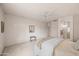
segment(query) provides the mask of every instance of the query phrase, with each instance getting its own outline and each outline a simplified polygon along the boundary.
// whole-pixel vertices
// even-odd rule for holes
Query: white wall
[[[35,35],[37,38],[38,39],[42,38],[47,37],[48,32],[47,34],[48,30],[47,23],[33,20],[31,20],[21,17],[10,15],[5,15],[5,45],[7,46],[18,43],[28,41],[30,40],[30,36],[33,35]],[[35,33],[34,34],[30,34],[29,31],[29,25],[35,25]]]
[[[4,43],[3,37],[3,33],[1,33],[1,21],[4,21],[3,14],[3,12],[0,6],[0,54],[2,52],[4,47],[3,43]]]

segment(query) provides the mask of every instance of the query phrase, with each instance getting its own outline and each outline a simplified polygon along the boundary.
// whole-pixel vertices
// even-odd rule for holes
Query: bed
[[[50,56],[54,55],[54,48],[59,44],[61,44],[59,43],[63,41],[63,39],[59,38],[47,38],[45,39],[39,40],[36,44],[34,48],[34,55],[41,56]]]

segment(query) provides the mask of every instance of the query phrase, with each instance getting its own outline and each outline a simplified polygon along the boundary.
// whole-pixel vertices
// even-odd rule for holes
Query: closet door
[[[74,21],[73,26],[74,26],[73,29],[74,27],[73,33],[74,31],[73,35],[74,41],[75,41],[79,40],[79,16],[74,16],[73,23]]]
[[[52,37],[58,37],[58,21],[56,20],[52,21],[50,21],[49,24],[49,36]]]

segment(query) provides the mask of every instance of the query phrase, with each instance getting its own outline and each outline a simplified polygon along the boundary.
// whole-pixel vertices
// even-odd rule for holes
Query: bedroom
[[[70,3],[72,4],[66,3],[4,3],[0,4],[0,26],[1,24],[0,32],[1,30],[0,35],[0,54],[3,56],[57,56],[55,55],[62,56],[78,56],[79,54],[78,50],[79,50],[78,46],[79,42],[78,37],[79,39],[79,25],[78,27],[79,23],[79,4],[77,3]]]

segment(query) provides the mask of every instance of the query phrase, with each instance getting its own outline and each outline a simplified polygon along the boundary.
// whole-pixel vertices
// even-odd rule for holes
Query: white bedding
[[[34,55],[45,56],[49,56],[53,55],[54,48],[64,39],[58,38],[52,38],[50,39],[49,39],[41,43],[41,50],[36,44],[34,50]]]

